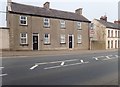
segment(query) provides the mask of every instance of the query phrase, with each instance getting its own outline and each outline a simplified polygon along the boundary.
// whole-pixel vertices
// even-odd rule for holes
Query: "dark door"
[[[72,36],[69,36],[69,48],[72,48]]]
[[[38,50],[38,36],[33,36],[33,50]]]

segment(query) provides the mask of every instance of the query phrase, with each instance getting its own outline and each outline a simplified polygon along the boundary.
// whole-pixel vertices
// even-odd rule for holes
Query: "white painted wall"
[[[108,39],[110,42],[110,49],[115,49],[115,42],[117,39],[117,49],[118,47],[118,30],[114,29],[106,28],[106,49],[108,49]],[[113,37],[111,39],[111,32],[113,29]],[[113,39],[113,48],[111,48],[111,42]],[[108,37],[108,30],[110,30],[110,37]],[[115,37],[115,31],[117,31],[117,37]]]

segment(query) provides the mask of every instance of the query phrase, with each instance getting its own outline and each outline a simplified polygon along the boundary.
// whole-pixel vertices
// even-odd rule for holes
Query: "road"
[[[117,85],[118,83],[118,55],[117,51],[110,51],[112,52],[108,52],[92,53],[83,54],[75,53],[77,54],[51,55],[43,56],[31,57],[7,58],[3,58],[3,66],[1,66],[2,74],[0,77],[4,78],[2,80],[3,85]]]

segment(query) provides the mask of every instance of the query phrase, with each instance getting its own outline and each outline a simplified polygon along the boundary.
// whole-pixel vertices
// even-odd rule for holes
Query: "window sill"
[[[62,44],[67,44],[65,43],[59,43]]]
[[[79,44],[83,44],[81,43],[76,43]]]
[[[20,44],[20,46],[28,46],[30,44]]]
[[[45,28],[50,28],[50,26],[42,26]]]
[[[59,27],[62,29],[66,29],[66,27]]]
[[[51,43],[44,43],[44,45],[51,45]]]
[[[83,30],[81,29],[76,29],[79,30]]]
[[[26,24],[20,24],[20,26],[29,26]]]

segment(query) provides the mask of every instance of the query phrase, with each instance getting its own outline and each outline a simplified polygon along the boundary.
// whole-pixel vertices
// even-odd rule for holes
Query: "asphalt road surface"
[[[118,85],[118,55],[117,51],[113,51],[111,52],[102,52],[98,53],[76,54],[58,55],[51,55],[35,57],[30,57],[8,58],[3,58],[2,66],[0,67],[0,71],[2,71],[0,77],[2,77],[2,84],[5,85]]]

